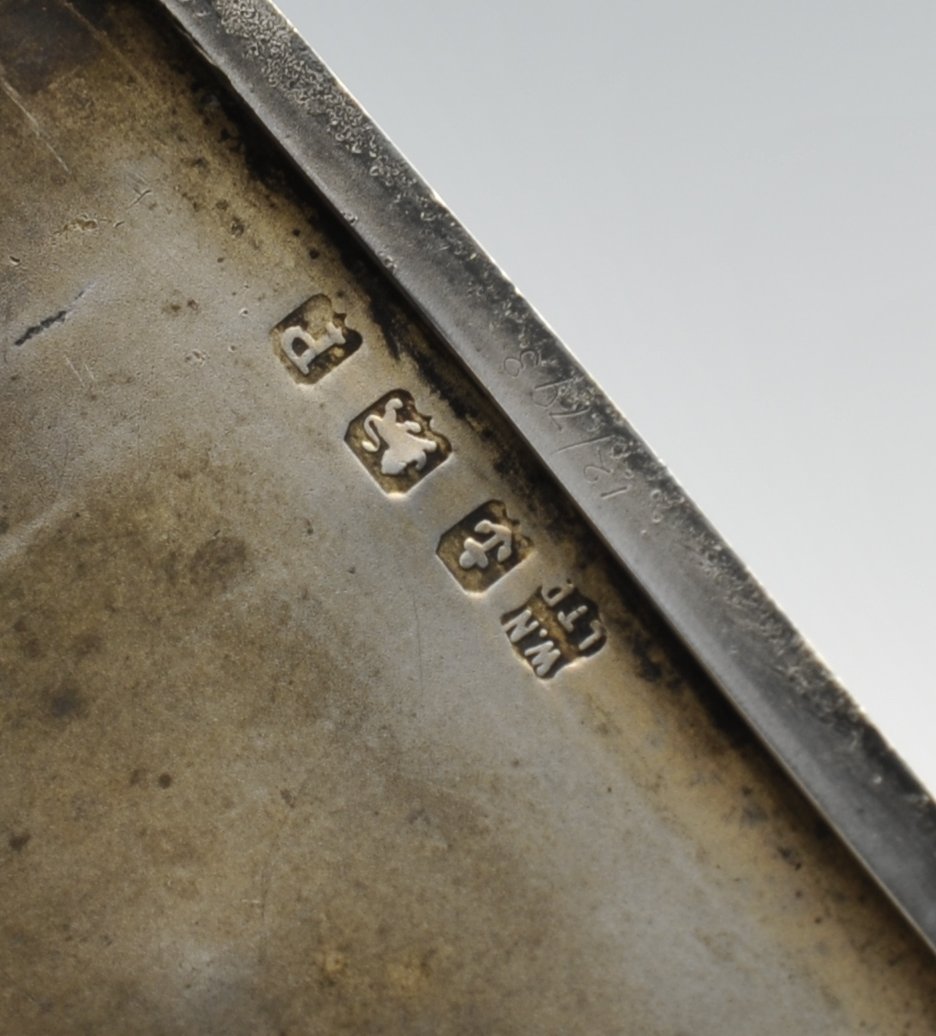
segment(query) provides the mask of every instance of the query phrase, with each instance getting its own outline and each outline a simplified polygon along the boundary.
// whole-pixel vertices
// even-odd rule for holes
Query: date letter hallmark
[[[606,641],[605,629],[599,618],[597,606],[570,582],[560,586],[547,589],[542,587],[522,607],[503,616],[501,620],[502,628],[517,654],[530,666],[538,677],[548,680],[568,664],[597,653]]]
[[[362,339],[360,334],[346,326],[343,314],[334,313],[331,301],[327,296],[320,294],[311,297],[271,330],[274,349],[295,381],[313,385],[360,348]]]
[[[510,518],[502,501],[491,500],[475,510],[441,536],[437,549],[437,554],[451,574],[465,590],[474,593],[482,593],[527,557],[531,546],[530,541],[519,533],[519,524]]]
[[[407,391],[397,390],[384,396],[352,421],[345,436],[345,441],[379,485],[389,494],[405,493],[448,458],[451,452],[450,442],[431,428],[431,419],[418,411],[412,396]]]

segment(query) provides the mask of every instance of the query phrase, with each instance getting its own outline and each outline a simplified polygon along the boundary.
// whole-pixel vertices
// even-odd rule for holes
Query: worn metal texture
[[[932,947],[936,948],[936,810],[930,797],[640,438],[514,288],[267,0],[165,0],[165,4],[273,132],[308,176],[507,415],[617,557],[626,566],[724,692]]]
[[[665,1036],[877,1033],[926,1034],[936,1030],[936,966],[930,953],[767,755],[497,409],[232,96],[153,3],[0,1],[0,320],[0,875],[0,1033],[63,1034],[590,1033]]]

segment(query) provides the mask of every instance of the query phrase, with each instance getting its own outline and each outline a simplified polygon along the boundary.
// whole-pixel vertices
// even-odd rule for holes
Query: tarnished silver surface
[[[936,809],[927,793],[639,437],[526,302],[273,7],[264,0],[165,0],[165,4],[331,203],[477,379],[575,501],[583,515],[632,574],[718,685],[932,947],[936,948]],[[616,330],[608,328],[609,348]]]
[[[253,125],[155,3],[0,2],[0,302],[3,332],[0,374],[0,846],[0,1033],[31,1034],[594,1033],[645,1035],[927,1033],[936,1029],[936,966],[931,955],[734,715],[516,431],[402,298],[387,271],[372,263],[260,128]],[[490,389],[571,363],[524,336]],[[292,67],[273,21],[224,42]],[[216,14],[268,17],[265,7],[191,5],[192,26],[221,33]],[[564,396],[537,381],[544,420],[563,428]],[[927,829],[903,827],[909,879]],[[884,756],[882,802],[901,770]],[[600,483],[600,458],[581,477]]]

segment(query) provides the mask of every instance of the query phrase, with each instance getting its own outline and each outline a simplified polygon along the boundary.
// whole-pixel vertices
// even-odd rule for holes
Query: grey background
[[[933,467],[936,421],[931,400],[936,377],[936,3],[862,0],[651,2],[352,0],[280,0],[284,12],[591,371],[924,781],[936,789],[936,692],[928,653],[934,630]]]

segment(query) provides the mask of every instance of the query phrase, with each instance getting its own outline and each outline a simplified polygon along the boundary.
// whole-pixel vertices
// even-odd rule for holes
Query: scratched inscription
[[[501,501],[491,500],[473,511],[442,536],[437,547],[437,554],[451,574],[466,591],[477,593],[483,592],[527,557],[531,546],[530,541],[521,535],[518,522],[510,517]]]
[[[571,458],[600,499],[611,499],[630,492],[636,475],[628,462],[635,450],[635,442],[619,430],[605,431],[599,430],[607,424],[602,418],[601,409],[594,406],[594,391],[579,373],[558,377],[553,365],[545,361],[538,350],[527,348],[504,358],[503,370],[508,377],[520,380],[527,386],[531,403],[546,415],[563,439],[573,439],[557,447],[555,454],[577,451]]]
[[[294,379],[298,383],[314,384],[354,353],[361,346],[362,338],[359,333],[347,327],[344,314],[336,313],[329,298],[318,293],[307,300],[274,327],[271,332],[274,350]]]
[[[597,606],[570,582],[559,586],[539,589],[522,607],[504,615],[501,620],[502,628],[515,651],[541,679],[551,678],[565,666],[577,660],[594,654],[599,651],[606,641],[606,631],[600,620]]]
[[[615,433],[590,437],[558,448],[557,454],[576,451],[584,480],[595,486],[601,499],[609,499],[629,492],[634,482],[635,474],[628,462],[632,452],[632,446]]]
[[[345,436],[345,441],[379,485],[388,493],[405,493],[445,461],[451,452],[450,442],[431,428],[431,418],[419,412],[411,394],[403,390],[396,390],[384,396],[352,421]]]
[[[557,376],[551,365],[545,364],[539,352],[533,349],[523,349],[517,355],[504,357],[503,370],[509,377],[523,380],[530,384],[530,399],[537,409],[544,411],[556,429],[563,431],[568,427],[568,422],[581,418],[586,418],[592,413],[588,396],[582,392],[582,377],[577,373],[570,376]]]

